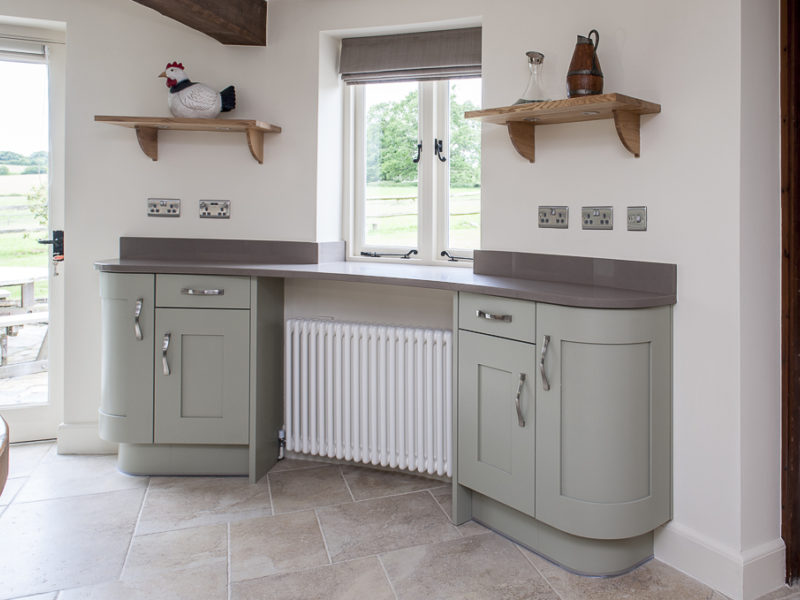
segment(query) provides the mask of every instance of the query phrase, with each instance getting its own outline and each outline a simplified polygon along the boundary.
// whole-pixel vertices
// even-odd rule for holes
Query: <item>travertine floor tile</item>
[[[428,489],[440,486],[442,482],[406,473],[382,471],[365,467],[353,466],[342,466],[342,473],[347,482],[355,500],[361,500],[380,497]]]
[[[227,600],[227,575],[224,569],[211,569],[202,568],[172,573],[166,572],[158,572],[146,577],[123,581],[114,581],[92,586],[65,590],[59,594],[58,600]]]
[[[57,592],[50,592],[52,593],[47,593],[30,596],[20,597],[14,600],[55,600],[57,596]]]
[[[288,471],[268,474],[274,508],[276,513],[295,511],[348,502],[352,502],[352,498],[341,475],[340,466],[325,466],[319,468]]]
[[[122,579],[129,582],[147,578],[157,572],[172,573],[201,570],[218,571],[220,576],[227,577],[228,539],[227,524],[181,529],[167,532],[144,535],[134,537],[122,574]]]
[[[233,584],[231,600],[396,600],[377,558],[371,557],[363,559],[302,571],[276,575]]]
[[[559,600],[559,598],[535,568],[527,562],[512,543],[493,533],[487,533],[479,536],[398,550],[380,556],[399,600],[446,600],[467,598],[475,600]]]
[[[411,546],[460,538],[458,531],[449,521],[430,494],[425,491],[318,509],[317,512],[332,560],[336,562]]]
[[[711,600],[715,592],[710,588],[694,580],[674,569],[656,560],[652,560],[631,572],[617,577],[605,578],[583,577],[570,573],[524,548],[519,548],[524,555],[542,574],[548,582],[561,597],[571,600],[676,600]]]
[[[0,507],[6,506],[11,503],[20,490],[21,490],[27,479],[26,477],[17,477],[19,478],[8,479],[1,495],[0,496]]]
[[[315,513],[311,510],[242,521],[230,525],[230,545],[231,581],[238,581],[271,575],[282,571],[299,570],[329,564],[329,560]]]
[[[272,473],[276,473],[291,470],[329,466],[331,463],[319,461],[291,458],[286,458],[277,462],[269,472]]]
[[[429,490],[429,491],[445,513],[452,522],[452,487],[449,485],[439,487]],[[457,526],[460,533],[463,537],[486,534],[489,530],[486,527],[474,521],[469,521]]]
[[[147,486],[148,478],[131,476],[120,473],[116,467],[116,456],[112,455],[93,456],[79,455],[59,455],[55,454],[46,456],[35,469],[22,491],[15,499],[17,503],[64,497],[108,492],[129,489],[143,489]]]
[[[144,493],[144,489],[137,489],[78,497],[27,503],[16,502],[9,506],[0,518],[0,563],[4,575],[0,579],[0,595],[2,599],[92,584],[103,581],[116,579],[120,574]]]
[[[762,596],[757,600],[800,600],[800,586],[795,585],[794,587],[784,586],[779,589]]]
[[[258,517],[271,515],[271,510],[267,483],[265,478],[253,485],[245,477],[152,477],[136,533],[140,535],[182,528],[230,522]]]
[[[56,445],[52,442],[37,442],[35,443],[12,444],[10,447],[9,460],[9,478],[23,477],[31,475],[42,459]]]

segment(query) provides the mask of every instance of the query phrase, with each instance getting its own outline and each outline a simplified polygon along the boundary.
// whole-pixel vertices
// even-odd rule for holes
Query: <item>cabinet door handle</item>
[[[187,295],[212,296],[219,296],[224,295],[224,289],[205,289],[183,288],[181,291],[182,294]]]
[[[163,373],[166,377],[170,375],[170,370],[167,358],[167,353],[170,342],[171,337],[171,333],[166,333],[163,338],[162,345],[162,359]]]
[[[476,312],[476,317],[488,320],[496,320],[506,322],[512,322],[512,315],[503,315],[488,313],[482,310],[478,309]]]
[[[545,357],[548,347],[550,339],[550,335],[545,335],[543,341],[542,349],[539,363],[539,367],[542,381],[543,391],[550,391],[550,384],[546,375],[544,365]]]
[[[516,394],[515,400],[515,404],[518,421],[519,426],[524,428],[526,423],[521,411],[520,400],[522,391],[526,378],[526,373],[520,373],[520,377],[519,384]]]
[[[143,335],[142,330],[140,324],[140,317],[143,305],[143,298],[136,299],[134,314],[134,331],[136,340],[143,340]]]

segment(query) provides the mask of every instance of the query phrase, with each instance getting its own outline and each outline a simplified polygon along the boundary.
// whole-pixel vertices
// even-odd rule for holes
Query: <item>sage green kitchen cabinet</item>
[[[538,303],[537,308],[537,331],[542,367],[536,386],[536,518],[562,531],[579,536],[598,539],[626,539],[649,532],[671,518],[671,307],[625,310],[572,308]]]
[[[132,443],[153,443],[153,400],[154,310],[155,302],[154,275],[148,274],[100,273],[101,306],[101,402],[98,421],[100,437],[109,441]]]
[[[526,514],[534,516],[534,458],[535,426],[534,393],[535,346],[531,344],[462,330],[459,334],[458,400],[459,480],[461,484],[491,497]]]
[[[155,359],[155,388],[154,441],[158,444],[248,444],[250,327],[248,310],[219,309],[160,308],[156,312],[156,336],[159,347]]]

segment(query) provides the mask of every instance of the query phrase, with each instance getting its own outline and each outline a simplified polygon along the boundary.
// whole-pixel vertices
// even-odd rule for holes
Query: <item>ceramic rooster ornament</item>
[[[235,108],[236,99],[234,86],[230,86],[219,92],[204,84],[190,81],[181,63],[171,62],[159,76],[167,79],[166,84],[169,89],[168,100],[168,105],[173,116],[180,118],[214,118],[221,112],[226,112]]]

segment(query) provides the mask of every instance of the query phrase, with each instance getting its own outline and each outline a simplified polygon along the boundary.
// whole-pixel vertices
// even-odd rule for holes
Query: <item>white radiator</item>
[[[285,421],[288,450],[302,453],[448,476],[452,475],[452,335],[451,331],[304,319],[288,319],[286,323],[285,350]]]

